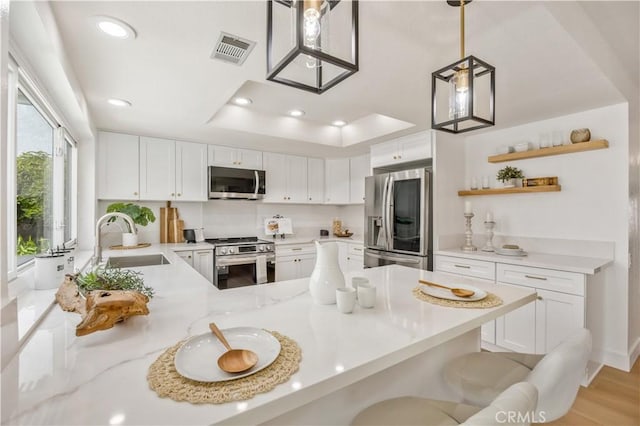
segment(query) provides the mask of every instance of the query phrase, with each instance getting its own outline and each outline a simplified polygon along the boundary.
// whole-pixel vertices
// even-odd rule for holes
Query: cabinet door
[[[176,184],[176,200],[181,201],[207,201],[207,168],[206,163],[207,149],[207,145],[203,144],[187,142],[176,142],[176,170],[175,174]]]
[[[262,170],[263,168],[263,153],[260,151],[242,149],[238,149],[236,158],[239,164],[238,163],[239,168]]]
[[[325,167],[323,159],[313,158],[307,158],[307,187],[308,203],[322,203],[324,199],[324,187]]]
[[[286,257],[277,259],[276,264],[276,281],[284,281],[289,280],[296,279],[298,274],[298,262],[296,257]]]
[[[213,283],[214,279],[213,272],[213,250],[197,250],[193,252],[194,260],[194,268],[203,276],[210,282]]]
[[[310,277],[313,271],[315,264],[316,259],[315,255],[306,255],[301,257],[297,259],[298,261],[298,265],[297,278],[306,278]]]
[[[208,165],[212,166],[231,167],[239,167],[238,162],[236,149],[229,147],[224,146],[208,145]]]
[[[509,349],[516,352],[527,353],[535,353],[536,345],[536,303],[529,303],[501,317],[496,320],[496,345]],[[498,285],[507,286],[510,284],[498,283]]]
[[[536,302],[536,353],[545,354],[552,350],[559,344],[565,340],[580,328],[585,326],[585,306],[583,297],[569,294],[537,289],[538,299]]]
[[[349,204],[349,192],[350,188],[349,175],[349,158],[339,159],[327,159],[325,162],[325,202],[331,204]]]
[[[272,153],[266,153],[265,151],[263,158],[263,163],[266,174],[265,178],[266,182],[266,187],[264,201],[269,202],[287,202],[287,183],[286,156],[282,154]]]
[[[98,154],[97,158],[98,178],[98,198],[102,199],[133,200],[139,200],[139,136],[107,132],[98,132]]]
[[[192,267],[194,266],[193,257],[193,251],[176,251],[175,253],[187,263]]]
[[[140,200],[172,200],[176,199],[175,169],[176,159],[175,141],[171,140],[146,137],[140,137]]]
[[[397,142],[393,141],[388,143],[379,144],[371,146],[370,152],[371,154],[371,167],[374,168],[396,163],[398,160],[398,147]]]
[[[287,156],[286,163],[287,161],[287,202],[307,202],[307,157],[291,156]]]
[[[346,243],[341,242],[337,242],[338,247],[338,251],[339,265],[342,272],[344,273],[348,271],[348,267],[349,247]]]
[[[398,158],[399,162],[407,162],[432,158],[432,146],[431,139],[432,133],[428,131],[409,136],[398,141]]]
[[[369,154],[350,158],[350,203],[357,204],[363,204],[365,196],[365,177],[370,174],[370,157]]]
[[[362,256],[356,256],[350,253],[347,259],[347,271],[350,272],[355,272],[362,271],[364,268],[364,257]]]

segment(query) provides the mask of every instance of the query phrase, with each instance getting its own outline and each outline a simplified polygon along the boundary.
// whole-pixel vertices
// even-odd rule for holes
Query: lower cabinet
[[[276,246],[276,281],[282,281],[308,277],[310,276],[315,265],[316,253],[314,244],[305,243],[301,244]]]
[[[516,352],[529,353],[535,353],[536,341],[536,307],[535,303],[530,303],[501,317],[496,320],[496,328],[495,344],[499,346]],[[513,285],[502,283],[497,284],[501,286],[511,286]]]
[[[202,275],[210,282],[214,283],[213,268],[213,250],[205,249],[203,250],[196,250],[176,251],[175,253]]]

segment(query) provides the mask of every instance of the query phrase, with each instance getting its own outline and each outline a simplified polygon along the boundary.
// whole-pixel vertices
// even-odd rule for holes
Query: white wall
[[[263,228],[264,220],[278,214],[292,219],[294,233],[298,236],[319,236],[319,229],[331,230],[332,221],[335,216],[343,221],[343,227],[348,228],[358,235],[362,235],[363,225],[363,205],[348,206],[316,205],[270,204],[252,201],[234,200],[212,200],[204,203],[172,203],[172,207],[176,207],[180,218],[185,221],[185,228],[205,228],[205,237],[252,236],[264,236]],[[161,202],[140,202],[139,204],[151,208],[157,218],[156,222],[144,227],[139,227],[140,242],[158,243],[160,230],[159,219],[160,208],[167,204]],[[103,245],[111,245],[120,244],[120,235],[106,235],[103,240]],[[99,201],[97,215],[102,215],[113,201]],[[113,229],[114,234],[120,231]]]
[[[619,366],[628,353],[629,307],[628,247],[629,205],[629,129],[628,105],[624,103],[500,130],[471,135],[465,138],[465,186],[469,184],[471,177],[491,176],[491,187],[500,185],[494,179],[496,172],[506,165],[522,168],[526,177],[558,176],[563,191],[555,193],[523,194],[466,197],[472,204],[476,217],[472,220],[475,234],[481,233],[485,214],[489,209],[495,214],[496,234],[527,237],[573,240],[610,241],[615,244],[615,263],[607,275],[604,326],[606,331],[604,360]],[[488,163],[487,157],[495,152],[497,147],[525,141],[536,142],[542,133],[562,131],[567,141],[571,129],[586,127],[591,129],[592,139],[607,139],[610,145],[608,149],[494,164]],[[463,233],[462,222],[457,231]],[[461,209],[453,217],[461,216]]]

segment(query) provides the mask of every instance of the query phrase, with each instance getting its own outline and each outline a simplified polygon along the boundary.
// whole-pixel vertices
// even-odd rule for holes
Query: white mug
[[[356,300],[356,289],[349,287],[342,287],[336,289],[336,301],[338,309],[341,312],[347,314],[352,312],[354,308]]]
[[[357,294],[357,290],[359,285],[364,284],[368,284],[369,282],[369,280],[367,278],[363,277],[353,277],[352,280],[352,286],[356,292],[356,296]]]
[[[375,306],[376,296],[376,287],[369,283],[363,283],[358,285],[357,294],[358,292],[358,299],[359,305],[363,308],[372,308]]]

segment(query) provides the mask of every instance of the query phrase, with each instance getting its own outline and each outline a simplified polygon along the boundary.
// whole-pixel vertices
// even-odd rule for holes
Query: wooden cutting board
[[[170,222],[169,243],[179,243],[184,242],[183,235],[184,221],[180,219],[172,219]]]
[[[161,229],[160,234],[161,243],[169,243],[182,242],[182,230],[177,234],[177,229],[178,223],[173,223],[174,221],[178,222],[179,218],[177,208],[171,206],[171,201],[167,201],[167,208],[161,208],[160,217],[161,222],[160,225]],[[164,216],[164,223],[163,220],[163,214]]]

